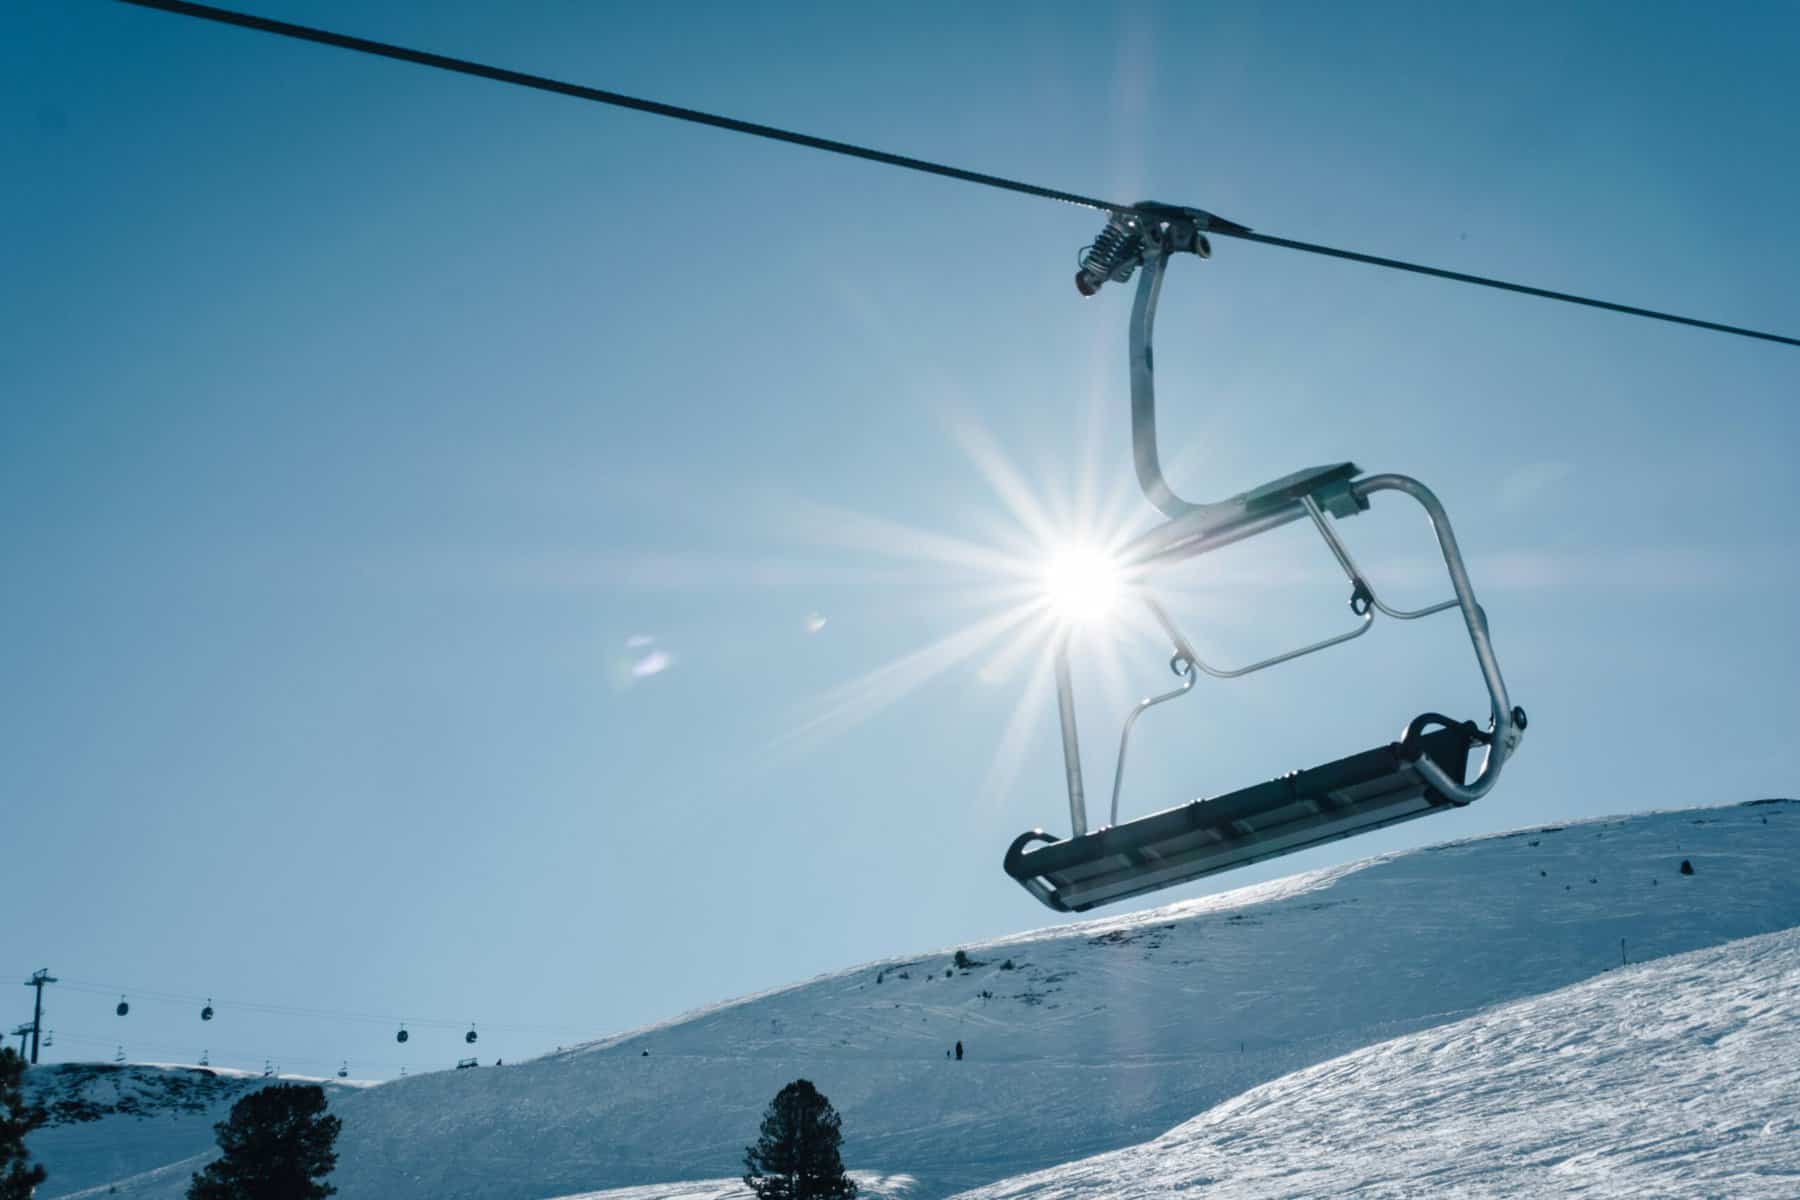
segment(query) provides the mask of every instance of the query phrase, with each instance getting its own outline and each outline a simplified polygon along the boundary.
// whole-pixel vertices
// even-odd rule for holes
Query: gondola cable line
[[[122,988],[114,984],[76,979],[64,979],[60,986],[67,990],[87,994],[121,995],[116,1014],[123,1017],[131,1006],[126,997],[131,996],[169,1004],[186,1005],[202,1002],[201,1020],[212,1021],[218,1014],[238,1011],[267,1015],[301,1017],[320,1020],[396,1026],[400,1020],[393,1015],[306,1007],[255,1001],[217,1000],[192,994],[139,988]],[[482,1021],[487,1030],[501,1033],[554,1035],[591,1038],[603,1036],[590,1029],[555,1025],[523,1024]],[[465,1041],[474,1044],[466,1035],[476,1031],[475,1022],[442,1018],[407,1018],[404,1023],[415,1028],[465,1031]]]

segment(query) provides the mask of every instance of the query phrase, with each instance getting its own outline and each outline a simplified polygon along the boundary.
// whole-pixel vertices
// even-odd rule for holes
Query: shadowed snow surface
[[[1800,1189],[1800,930],[1789,930],[1621,970],[1585,983],[1361,1050],[1254,1089],[1143,1145],[966,1193],[967,1200],[1148,1200],[1196,1190],[1215,1200],[1343,1195],[1693,1197],[1792,1200]]]
[[[1800,925],[1800,803],[1776,802],[1588,822],[1432,847],[1119,918],[1073,924],[965,949],[974,965],[955,969],[951,949],[861,967],[520,1065],[418,1076],[333,1098],[344,1124],[336,1182],[343,1200],[485,1197],[526,1200],[628,1187],[633,1198],[726,1195],[769,1097],[795,1077],[811,1078],[843,1113],[846,1163],[912,1200],[926,1200],[1148,1141],[1255,1088],[1356,1051],[1586,980],[1619,965],[1622,939],[1632,961],[1663,957]],[[120,1196],[179,1197],[187,1173],[136,1176],[193,1151],[156,1158],[148,1147],[115,1164]],[[96,1177],[50,1130],[32,1142],[53,1173],[43,1197],[68,1195],[60,1179]],[[960,1064],[944,1054],[960,1038],[969,1052]],[[1519,1103],[1517,1090],[1497,1089],[1495,1104]]]
[[[50,1124],[32,1135],[27,1144],[34,1155],[55,1173],[38,1192],[39,1198],[104,1194],[119,1179],[133,1179],[131,1194],[181,1196],[192,1174],[215,1156],[215,1124],[225,1118],[235,1100],[272,1082],[259,1075],[227,1069],[176,1066],[67,1063],[31,1068],[27,1074],[27,1097],[48,1109]],[[279,1080],[321,1083],[334,1100],[364,1084],[281,1075]]]

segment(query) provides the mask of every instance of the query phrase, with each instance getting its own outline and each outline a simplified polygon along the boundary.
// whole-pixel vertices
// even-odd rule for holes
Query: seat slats
[[[1066,841],[1035,831],[1019,836],[1006,853],[1005,870],[1044,903],[1060,911],[1080,911],[1452,808],[1454,804],[1433,790],[1395,743],[1219,797],[1201,800]],[[1469,727],[1452,727],[1421,734],[1417,747],[1458,782],[1465,777],[1470,750],[1478,739]]]

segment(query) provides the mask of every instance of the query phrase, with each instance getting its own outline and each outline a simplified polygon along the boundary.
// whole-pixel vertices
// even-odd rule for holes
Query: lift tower
[[[31,1039],[29,1060],[32,1065],[36,1065],[38,1061],[40,1035],[42,1028],[42,993],[45,985],[57,982],[57,979],[49,974],[47,968],[40,968],[24,985],[36,988],[33,1021],[31,1025]]]

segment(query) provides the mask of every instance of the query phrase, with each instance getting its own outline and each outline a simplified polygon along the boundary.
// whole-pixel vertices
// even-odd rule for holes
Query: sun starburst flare
[[[1053,726],[1052,650],[1061,638],[1078,642],[1084,660],[1091,659],[1103,703],[1123,710],[1138,698],[1120,651],[1143,644],[1166,646],[1166,640],[1142,606],[1131,603],[1135,585],[1120,556],[1136,512],[1128,479],[1103,494],[1086,475],[1077,479],[1077,496],[1048,495],[1029,486],[1026,475],[983,428],[963,422],[954,428],[955,441],[1001,502],[998,514],[982,529],[986,541],[928,530],[858,511],[810,503],[793,504],[788,512],[792,529],[813,540],[907,562],[930,573],[935,608],[968,610],[967,621],[926,645],[911,649],[820,695],[793,716],[791,726],[767,748],[778,759],[823,744],[876,717],[948,672],[973,665],[975,680],[991,686],[1019,686],[1019,695],[999,735],[980,790],[985,801],[995,803],[1008,793],[1035,738]]]

